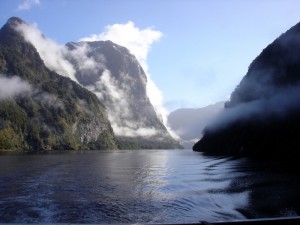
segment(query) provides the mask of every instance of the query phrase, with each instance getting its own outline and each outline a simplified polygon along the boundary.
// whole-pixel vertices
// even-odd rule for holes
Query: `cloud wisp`
[[[21,96],[29,96],[39,103],[40,104],[46,107],[51,107],[64,109],[64,104],[55,96],[43,91],[38,90],[33,87],[26,81],[20,78],[19,76],[7,77],[0,74],[0,100],[10,99],[16,97],[23,95]]]
[[[41,4],[40,1],[41,0],[24,0],[17,6],[17,10],[20,11],[26,10],[30,10],[32,7],[37,6]]]
[[[17,31],[21,33],[25,40],[32,44],[37,50],[40,56],[43,60],[45,64],[49,69],[53,70],[59,74],[65,76],[69,77],[73,80],[76,81],[75,75],[75,71],[72,65],[66,58],[68,51],[66,47],[58,44],[52,40],[44,37],[42,33],[35,24],[31,25],[24,23],[20,23],[16,28]]]
[[[147,57],[152,44],[157,41],[162,37],[162,33],[152,28],[139,29],[131,20],[125,24],[119,24],[109,25],[105,27],[105,31],[99,34],[94,34],[87,37],[81,38],[80,41],[85,41],[89,42],[94,41],[105,41],[109,40],[119,45],[126,47],[138,60],[142,66],[144,70],[148,70],[147,63]]]
[[[24,81],[20,78],[17,76],[9,77],[11,78],[6,77],[2,77],[1,73],[0,76],[0,100],[1,100],[14,97],[25,93],[30,93],[32,90],[31,86],[28,82]]]
[[[111,123],[112,127],[114,131],[117,136],[133,137],[142,136],[153,136],[158,134],[158,131],[154,128],[148,126],[134,116],[130,109],[132,108],[129,103],[130,95],[130,91],[126,90],[129,88],[126,86],[120,86],[116,80],[112,76],[109,70],[105,69],[96,84],[94,85],[87,86],[88,89],[96,94],[99,99],[107,102],[106,107],[108,113],[108,117]],[[123,74],[123,78],[131,79],[129,75]]]
[[[280,118],[285,117],[287,113],[291,112],[295,110],[299,109],[300,95],[300,86],[295,86],[282,89],[274,89],[274,87],[270,87],[271,90],[274,91],[272,96],[267,97],[258,99],[248,102],[238,104],[233,107],[225,108],[224,110],[216,120],[214,123],[207,127],[210,130],[216,130],[224,128],[231,124],[241,121],[245,121],[249,120],[253,118],[263,120],[267,120],[270,116]]]
[[[78,66],[79,64],[79,69],[84,70],[88,70],[91,72],[95,71],[101,67],[101,63],[97,62],[92,58],[87,56],[87,52],[89,51],[89,47],[84,42],[76,46],[76,49],[70,51],[67,46],[61,45],[50,39],[45,37],[44,36],[36,24],[32,24],[20,23],[16,28],[17,31],[21,33],[25,40],[33,45],[37,50],[40,56],[48,68],[63,76],[69,77],[75,82],[79,83],[75,76],[76,72],[76,69],[70,61],[75,61]]]

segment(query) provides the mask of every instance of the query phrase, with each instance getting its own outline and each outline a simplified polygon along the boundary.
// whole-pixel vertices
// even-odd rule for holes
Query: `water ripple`
[[[0,155],[0,222],[21,223],[195,223],[201,220],[212,221],[237,219],[299,215],[300,209],[300,196],[299,191],[300,177],[278,162],[259,162],[244,158],[204,156],[200,153],[180,150],[155,150],[151,151],[118,151],[55,153],[43,155]]]

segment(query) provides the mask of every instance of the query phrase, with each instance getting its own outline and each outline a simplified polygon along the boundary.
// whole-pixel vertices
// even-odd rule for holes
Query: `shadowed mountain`
[[[193,145],[197,142],[202,135],[204,128],[213,121],[216,117],[224,108],[224,102],[220,102],[201,108],[184,108],[178,109],[170,113],[168,117],[168,123],[170,127],[180,138],[180,144],[184,146],[184,148],[191,149]]]
[[[230,101],[225,104],[225,110],[220,116],[218,120],[206,128],[203,138],[199,142],[194,145],[193,150],[221,154],[236,154],[275,157],[290,157],[299,156],[300,138],[299,140],[300,127],[300,24],[297,24],[264,49],[260,55],[252,62],[247,73],[231,95]]]
[[[0,85],[1,89],[0,94],[0,150],[29,150],[31,151],[61,149],[116,149],[117,147],[112,129],[107,117],[104,107],[96,96],[70,79],[59,75],[47,68],[33,45],[26,41],[21,34],[15,30],[16,26],[26,23],[18,18],[13,17],[0,29]]]

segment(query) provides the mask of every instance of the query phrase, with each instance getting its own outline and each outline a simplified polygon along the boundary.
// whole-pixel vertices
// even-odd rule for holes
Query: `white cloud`
[[[32,92],[30,91],[32,90],[30,84],[25,81],[21,80],[20,78],[16,76],[9,78],[0,76],[0,100],[17,96],[18,95],[28,92]]]
[[[40,5],[40,0],[24,0],[17,6],[17,10],[19,11],[24,10],[29,10],[34,6]]]
[[[37,101],[42,105],[48,107],[56,108],[65,109],[64,104],[58,97],[47,92],[42,92],[35,90],[35,92],[33,96],[33,98]]]
[[[123,127],[116,125],[118,124],[113,123],[112,126],[113,129],[116,135],[128,137],[137,137],[135,136],[150,137],[156,135],[157,135],[157,133],[156,129],[152,128],[141,127],[137,129],[132,129],[128,127]]]
[[[53,70],[59,74],[65,76],[69,77],[73,80],[76,81],[75,75],[75,71],[73,67],[69,61],[65,58],[68,53],[68,49],[64,46],[58,44],[50,39],[44,37],[40,30],[38,29],[37,25],[31,25],[24,23],[17,25],[16,30],[22,34],[25,40],[32,44],[37,50],[40,56],[43,60],[45,64],[49,69]]]
[[[23,80],[18,76],[8,77],[3,77],[0,73],[0,100],[11,98],[24,94],[30,94],[36,101],[40,102],[40,104],[48,107],[52,107],[64,109],[64,105],[62,101],[60,101],[57,97],[46,92],[40,91],[36,89],[33,88],[27,81]]]
[[[162,33],[151,28],[141,29],[137,28],[132,21],[127,22],[129,23],[123,24],[119,24],[109,25],[105,27],[105,31],[100,34],[94,34],[88,37],[80,39],[80,41],[97,41],[101,40],[104,41],[109,40],[115,43],[125,47],[129,49],[132,54],[134,54],[142,66],[144,70],[147,70],[147,56],[151,46],[154,42],[159,40],[162,36]]]
[[[151,27],[150,28],[140,29],[131,21],[130,21],[125,24],[117,24],[106,26],[105,31],[99,34],[94,34],[88,37],[80,39],[80,41],[104,41],[109,40],[115,43],[125,47],[135,56],[144,70],[147,76],[147,84],[146,88],[147,92],[147,95],[157,114],[172,135],[175,136],[175,135],[167,125],[167,118],[168,112],[163,104],[163,97],[162,93],[151,78],[151,77],[148,71],[147,58],[151,45],[162,37],[162,32],[155,30]]]
[[[16,30],[21,33],[25,40],[33,45],[37,50],[40,56],[46,65],[49,69],[54,71],[59,74],[70,78],[74,81],[79,83],[75,76],[76,72],[76,69],[87,72],[85,74],[91,74],[96,72],[100,69],[104,69],[104,65],[100,62],[106,59],[97,60],[97,61],[93,58],[88,56],[87,52],[90,50],[88,45],[85,43],[81,43],[71,50],[65,45],[60,45],[54,41],[48,38],[46,38],[38,28],[36,24],[30,24],[22,23],[17,26]],[[75,68],[70,61],[75,61],[78,68]]]
[[[70,50],[65,47],[66,46],[60,46],[65,49],[63,50],[64,56],[71,60],[75,61],[77,66],[80,71],[85,71],[85,73],[93,73],[97,72],[101,69],[104,69],[105,67],[102,62],[106,62],[104,56],[98,56],[98,59],[96,60],[92,57],[88,57],[88,53],[90,50],[90,48],[87,43],[83,42],[79,42],[81,43],[76,44],[74,49]],[[71,45],[75,43],[69,43]]]
[[[111,75],[110,71],[106,69],[103,72],[99,80],[95,86],[89,86],[88,89],[96,94],[102,101],[104,97],[102,93],[106,93],[109,98],[105,100],[109,102],[106,106],[107,113],[113,129],[116,135],[121,136],[133,137],[140,136],[153,136],[158,134],[156,129],[145,125],[142,121],[137,121],[137,120],[130,110],[130,103],[128,102],[129,96],[128,91],[128,87],[124,86],[120,86],[117,81]],[[130,79],[130,76],[124,74],[122,77]]]

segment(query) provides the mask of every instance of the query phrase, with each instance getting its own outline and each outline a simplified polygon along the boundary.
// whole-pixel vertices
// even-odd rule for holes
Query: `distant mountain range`
[[[69,43],[62,48],[63,55],[51,46],[46,46],[47,51],[52,52],[56,51],[62,58],[53,57],[50,59],[45,57],[48,53],[44,51],[40,52],[37,39],[29,40],[24,29],[31,27],[19,18],[13,17],[0,29],[0,149],[21,150],[86,149],[97,149],[180,148],[179,143],[173,139],[157,115],[146,94],[145,88],[147,80],[144,71],[135,58],[128,50],[109,41],[103,42],[91,42]],[[72,71],[71,76],[65,74],[66,70]],[[41,40],[46,40],[43,35],[39,33]],[[64,66],[65,70],[58,70]]]
[[[203,138],[192,148],[197,151],[201,151],[209,153],[258,156],[275,157],[282,157],[297,158],[300,154],[299,148],[300,144],[299,133],[300,135],[300,27],[300,23],[298,23],[264,49],[260,55],[252,62],[247,73],[231,95],[230,101],[225,104],[225,109],[217,121],[209,125],[205,130]]]
[[[172,130],[178,135],[180,143],[185,149],[191,149],[194,144],[202,137],[202,133],[205,127],[211,123],[224,108],[224,102],[220,102],[201,108],[184,108],[178,109],[170,113],[168,117],[168,123]]]

